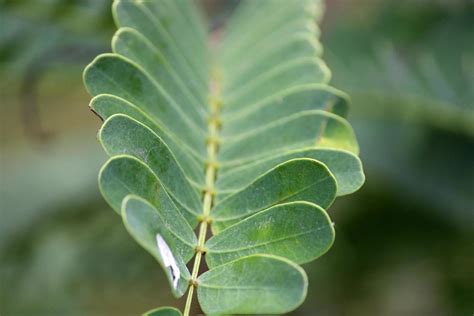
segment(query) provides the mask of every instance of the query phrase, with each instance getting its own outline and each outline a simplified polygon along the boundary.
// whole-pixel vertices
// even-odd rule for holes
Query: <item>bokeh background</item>
[[[405,316],[470,315],[474,314],[474,3],[469,0],[399,0],[328,0],[322,29],[326,60],[333,73],[332,85],[349,93],[353,100],[350,120],[358,135],[367,177],[366,185],[356,194],[338,200],[330,211],[337,228],[336,244],[328,254],[305,267],[311,280],[307,301],[292,315]],[[120,220],[99,196],[96,179],[99,168],[106,158],[96,140],[99,121],[88,109],[89,98],[82,85],[82,69],[98,53],[107,52],[114,29],[109,0],[4,0],[0,2],[1,202],[0,231],[0,315],[137,315],[149,309],[166,304],[181,306],[184,301],[172,299],[160,268],[127,234]],[[238,1],[201,1],[213,27],[221,26]]]

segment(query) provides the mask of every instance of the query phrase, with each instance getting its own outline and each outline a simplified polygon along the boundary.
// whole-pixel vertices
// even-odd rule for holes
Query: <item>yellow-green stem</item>
[[[189,316],[193,298],[194,288],[198,286],[197,279],[201,261],[205,245],[207,231],[210,221],[210,213],[213,202],[213,198],[215,193],[214,186],[217,170],[217,162],[216,158],[219,145],[218,141],[219,125],[219,115],[220,101],[218,100],[219,92],[219,84],[218,80],[214,80],[211,84],[213,90],[213,94],[209,100],[210,114],[208,126],[207,157],[205,176],[205,181],[206,187],[204,191],[203,204],[203,211],[199,231],[198,244],[196,250],[196,254],[192,271],[190,284],[184,311],[184,316]]]

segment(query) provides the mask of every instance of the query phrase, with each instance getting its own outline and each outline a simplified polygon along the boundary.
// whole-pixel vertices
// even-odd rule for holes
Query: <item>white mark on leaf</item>
[[[166,242],[162,237],[160,234],[156,234],[156,239],[158,250],[163,260],[163,262],[166,268],[170,268],[173,280],[173,286],[176,290],[180,277],[180,271],[178,267],[175,259],[171,251],[171,250]]]

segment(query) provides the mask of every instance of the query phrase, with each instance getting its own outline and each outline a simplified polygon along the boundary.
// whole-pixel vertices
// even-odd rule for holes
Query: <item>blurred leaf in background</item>
[[[372,314],[395,315],[459,315],[472,313],[474,306],[472,269],[474,257],[469,249],[474,243],[474,60],[474,7],[471,1],[378,1],[367,0],[354,2],[329,0],[323,39],[326,57],[334,75],[333,84],[349,92],[353,100],[352,121],[360,138],[361,154],[367,174],[367,183],[358,196],[339,204],[335,217],[339,233],[326,265],[321,263],[318,277],[331,275],[327,283],[315,289],[315,293],[331,293],[321,308],[325,315],[365,315]],[[346,287],[333,286],[337,280]]]
[[[343,1],[334,3],[335,10],[329,13],[326,36],[327,57],[334,74],[334,84],[348,91],[353,98],[355,123],[363,137],[362,144],[364,161],[379,175],[387,176],[402,189],[410,192],[412,198],[421,199],[434,208],[455,209],[448,215],[463,223],[473,216],[474,194],[474,164],[474,87],[474,6],[471,1],[415,1],[385,2],[364,0],[355,7]],[[342,20],[338,10],[353,10],[350,20]]]
[[[474,6],[469,0],[429,1],[328,0],[323,32],[324,55],[333,73],[333,85],[348,92],[353,100],[350,119],[360,139],[361,153],[367,173],[366,185],[360,193],[337,202],[332,211],[338,233],[334,247],[323,259],[306,266],[311,284],[306,302],[294,315],[470,315],[474,309],[473,248],[474,240],[474,90],[473,28]],[[122,228],[119,217],[113,214],[98,195],[96,175],[105,158],[94,136],[100,122],[87,109],[89,99],[83,88],[81,74],[86,62],[99,53],[108,51],[114,29],[108,0],[2,0],[0,4],[1,181],[0,264],[0,315],[137,315],[154,306],[174,303],[168,290],[159,290],[167,282],[152,257],[142,252]],[[211,16],[211,25],[220,26],[238,1],[202,1]]]
[[[113,23],[109,11],[110,1],[78,0],[65,1],[61,0],[2,0],[0,4],[0,68],[2,99],[2,108],[13,114],[16,120],[8,120],[2,134],[2,141],[17,143],[17,139],[10,136],[21,128],[28,137],[43,140],[53,133],[51,121],[63,121],[64,125],[57,124],[61,133],[67,132],[71,122],[70,111],[85,112],[82,108],[65,104],[64,96],[82,97],[79,83],[82,79],[77,75],[85,63],[94,55],[109,49],[108,38],[113,32]],[[64,109],[55,116],[51,115],[60,105]],[[89,121],[84,119],[76,123],[76,127]],[[49,99],[41,100],[42,95]]]

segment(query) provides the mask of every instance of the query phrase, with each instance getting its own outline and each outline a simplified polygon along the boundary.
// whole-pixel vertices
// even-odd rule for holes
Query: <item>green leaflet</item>
[[[304,271],[296,265],[314,260],[328,251],[334,240],[335,233],[327,210],[336,197],[355,192],[365,181],[354,132],[346,119],[350,97],[327,85],[331,74],[321,57],[320,31],[315,22],[321,19],[321,2],[311,0],[242,0],[216,44],[214,37],[210,46],[206,22],[193,0],[114,0],[113,15],[118,29],[112,40],[113,53],[99,55],[84,71],[85,86],[93,98],[89,106],[104,121],[97,137],[110,158],[99,173],[99,187],[105,199],[122,218],[126,228],[136,241],[157,259],[167,277],[173,293],[177,298],[188,292],[183,315],[189,316],[195,289],[202,309],[207,314],[284,313],[299,307],[306,295],[307,281]],[[167,307],[150,311],[144,315],[182,315],[179,310]],[[210,271],[199,275],[203,252]],[[187,267],[194,256],[193,267],[190,272]],[[209,229],[215,234],[209,238],[207,233]]]
[[[304,148],[282,153],[245,164],[229,167],[222,168],[220,172],[221,177],[216,181],[217,192],[220,194],[216,197],[220,200],[251,183],[255,179],[256,175],[260,175],[274,166],[289,160],[297,158],[310,158],[324,163],[329,169],[336,179],[337,183],[337,196],[347,195],[354,192],[360,188],[364,182],[365,178],[360,160],[357,156],[349,152],[343,150],[326,148]]]
[[[207,109],[205,102],[200,94],[192,91],[190,87],[180,77],[164,57],[161,52],[150,43],[143,35],[131,28],[121,28],[116,33],[112,41],[112,45],[113,51],[133,61],[148,73],[155,81],[160,83],[163,89],[175,98],[176,103],[180,105],[185,112],[190,115],[193,120],[197,122],[199,126],[204,126]]]
[[[327,83],[330,78],[330,72],[326,65],[319,58],[302,58],[290,61],[277,66],[249,81],[238,82],[238,88],[234,86],[224,87],[223,97],[227,100],[223,113],[226,113],[225,109],[232,109],[238,107],[243,104],[250,105],[254,104],[265,98],[270,96],[277,91],[303,84],[318,83]]]
[[[203,152],[201,141],[205,134],[204,127],[199,127],[180,107],[164,89],[155,81],[150,76],[143,68],[131,61],[118,55],[112,54],[102,54],[95,59],[86,69],[84,75],[87,89],[92,95],[107,94],[111,94],[123,98],[136,106],[149,115],[155,120],[160,123],[160,126],[180,138],[188,145],[194,149]],[[94,84],[87,84],[92,81]]]
[[[181,316],[182,314],[178,309],[170,307],[161,307],[163,308],[159,308],[151,310],[143,314],[143,316]]]
[[[293,2],[269,0],[271,1],[255,1],[261,4],[252,4],[246,3],[248,11],[241,15],[236,14],[231,20],[227,29],[227,33],[223,40],[222,48],[220,52],[222,57],[222,64],[225,65],[227,61],[235,60],[248,49],[270,34],[274,34],[279,32],[294,21],[300,21],[300,25],[308,24],[315,19],[318,13],[318,8],[313,1],[303,0],[296,0],[296,6]],[[262,19],[262,12],[265,12],[266,16]]]
[[[112,157],[101,170],[99,177],[99,187],[106,201],[120,214],[122,213],[122,203],[124,198],[129,195],[134,195],[139,196],[147,201],[159,211],[167,227],[183,241],[183,248],[190,248],[192,254],[196,242],[196,238],[191,228],[157,178],[147,166],[134,157],[125,155]],[[187,263],[192,256],[187,255],[184,259]]]
[[[323,110],[337,114],[342,117],[347,116],[348,106],[348,97],[343,93],[337,90],[321,84],[313,84],[299,86],[276,93],[269,97],[251,106],[241,106],[237,111],[229,113],[222,118],[224,125],[222,132],[223,138],[237,134],[243,130],[250,130],[288,116],[295,113],[312,110]]]
[[[148,7],[156,20],[161,21],[166,30],[172,39],[179,39],[174,41],[182,53],[187,54],[188,58],[193,59],[195,66],[200,66],[205,73],[208,69],[207,58],[207,36],[206,31],[203,27],[203,18],[192,2],[180,0],[161,0],[159,1],[145,1],[144,5]],[[190,26],[196,28],[197,34],[194,34],[188,30]]]
[[[259,59],[259,57],[252,57],[256,55],[260,55],[260,52],[267,53],[271,61],[277,61],[278,56],[284,57],[282,50],[292,42],[292,38],[297,34],[302,37],[306,34],[310,35],[312,44],[316,50],[316,56],[320,57],[322,50],[319,41],[313,41],[318,37],[314,34],[319,31],[316,25],[306,20],[308,19],[299,19],[277,25],[270,34],[266,34],[254,40],[251,46],[249,46],[237,56],[232,59],[226,59],[222,62],[223,71],[226,77],[230,81],[234,80],[231,74],[235,72],[237,74],[246,71],[252,71],[249,65],[254,65],[260,67],[253,59]],[[292,51],[290,57],[293,57],[294,59],[303,57],[308,55],[298,52]],[[265,62],[267,66],[270,65],[264,58],[261,62]],[[238,58],[244,58],[246,57],[251,60],[240,59],[240,63]],[[240,64],[242,68],[239,67]]]
[[[225,68],[226,75],[229,79],[228,86],[238,86],[238,84],[252,79],[262,73],[268,72],[275,64],[281,63],[287,60],[299,59],[308,57],[320,56],[322,52],[322,48],[318,41],[313,38],[313,34],[308,31],[300,30],[296,36],[289,37],[283,41],[279,40],[277,41],[272,37],[263,41],[258,43],[258,45],[252,46],[250,50],[245,53],[250,57],[253,52],[256,57],[252,58],[244,59],[244,62],[227,64]],[[282,34],[278,33],[274,35],[281,38]]]
[[[149,127],[151,129],[170,147],[181,166],[185,171],[186,175],[193,181],[200,184],[204,183],[204,176],[202,173],[202,165],[205,161],[199,158],[199,155],[186,145],[178,138],[169,134],[165,131],[150,117],[135,106],[124,99],[116,97],[112,95],[101,94],[93,98],[90,105],[92,110],[104,120],[115,114],[125,114]]]
[[[153,1],[114,1],[113,12],[116,23],[119,27],[129,27],[135,29],[152,42],[155,47],[161,51],[166,59],[176,68],[179,73],[188,78],[198,78],[198,80],[190,80],[194,88],[205,95],[207,87],[207,72],[205,68],[205,64],[206,59],[197,60],[198,63],[193,62],[193,56],[192,51],[187,50],[183,50],[178,47],[178,38],[172,37],[168,29],[163,20],[158,18],[155,10],[153,10],[149,4]],[[202,25],[196,24],[198,30]],[[185,36],[185,31],[181,35]],[[179,38],[179,43],[183,40]]]
[[[236,165],[274,155],[283,152],[308,147],[329,147],[347,150],[356,154],[358,153],[358,146],[351,126],[343,119],[333,114],[319,110],[311,110],[298,113],[244,133],[223,140],[219,154],[219,158],[223,165]],[[280,137],[271,137],[276,134]]]
[[[170,220],[177,229],[181,229],[190,228],[182,214],[178,209],[165,189],[151,169],[135,157],[124,155],[118,155],[108,161],[101,170],[99,176],[99,187],[107,202],[120,214],[122,201],[127,195],[132,194],[142,197],[160,209],[165,207],[164,211],[170,216]]]
[[[172,287],[173,294],[177,297],[181,296],[187,290],[189,275],[185,264],[193,257],[197,239],[192,230],[156,177],[148,167],[135,158],[123,155],[114,157],[107,162],[102,169],[99,178],[99,186],[107,202],[118,212],[122,214],[125,225],[133,237],[149,252],[156,258],[164,268]],[[160,235],[169,249],[180,271],[179,283],[175,284],[174,274],[167,267],[158,249],[156,233]],[[130,196],[137,196],[134,200]],[[125,203],[130,200],[131,204]]]
[[[187,288],[190,275],[185,264],[194,253],[194,248],[197,241],[191,239],[192,234],[192,230],[184,233],[182,227],[180,232],[175,230],[171,227],[172,221],[165,218],[166,214],[161,213],[166,207],[156,208],[145,200],[133,195],[128,195],[123,201],[122,206],[123,220],[127,229],[137,242],[156,258],[163,268],[166,274],[172,289],[173,294],[177,297],[183,295]],[[187,237],[192,240],[184,240]]]
[[[330,220],[324,209],[308,202],[292,202],[275,206],[260,212],[226,229],[206,242],[206,261],[210,269],[242,257],[253,254],[268,254],[283,257],[300,264],[311,261],[325,253],[332,245],[335,233]]]
[[[292,262],[282,258],[264,255],[253,255],[248,257],[244,257],[213,269],[201,275],[198,280],[199,284],[197,291],[199,301],[204,312],[208,314],[220,313],[225,314],[255,314],[260,313],[279,314],[291,311],[303,301],[306,295],[307,287],[307,278],[305,272]]]
[[[252,183],[240,191],[219,202],[212,211],[214,221],[213,226],[213,231],[217,232],[226,227],[254,213],[258,212],[274,205],[292,201],[308,201],[326,208],[331,205],[336,195],[337,186],[336,181],[325,165],[315,160],[309,159],[294,159],[281,164],[259,177]]]
[[[200,211],[200,198],[197,191],[186,178],[183,172],[169,148],[158,136],[145,126],[125,115],[113,115],[105,121],[99,133],[99,139],[107,153],[111,156],[126,154],[133,156],[149,166],[168,193],[173,199],[183,215],[193,227],[197,224],[198,209]]]

